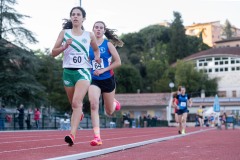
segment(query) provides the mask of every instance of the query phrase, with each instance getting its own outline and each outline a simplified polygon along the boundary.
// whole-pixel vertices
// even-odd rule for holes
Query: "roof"
[[[164,106],[168,105],[168,102],[170,97],[170,93],[140,93],[138,94],[117,94],[115,95],[116,99],[120,101],[122,106],[161,106],[165,105]]]
[[[240,47],[226,47],[222,48],[213,48],[206,50],[196,53],[184,58],[183,60],[187,61],[191,60],[195,60],[196,59],[210,57],[225,56],[240,57]]]
[[[235,41],[240,41],[240,37],[231,37],[231,38],[218,41],[214,42],[217,43],[221,43]]]
[[[122,107],[128,107],[126,106],[137,107],[144,107],[163,106],[168,106],[169,101],[170,97],[170,93],[135,93],[131,94],[116,94],[115,97],[121,104]],[[219,99],[220,105],[225,106],[239,106],[240,108],[240,97],[236,98],[229,98],[219,97]],[[214,97],[208,97],[204,98],[196,97],[191,99],[193,99],[193,105],[196,106],[200,105],[212,106],[214,102]]]
[[[199,23],[194,23],[191,25],[185,27],[188,28],[189,28],[201,25],[207,25],[216,23],[220,23],[220,21],[213,21],[213,22]]]

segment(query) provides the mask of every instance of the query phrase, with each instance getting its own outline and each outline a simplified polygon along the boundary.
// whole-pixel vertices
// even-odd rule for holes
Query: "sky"
[[[136,32],[150,25],[157,24],[165,21],[172,22],[174,18],[172,13],[176,11],[180,13],[182,17],[183,23],[186,26],[196,23],[202,23],[216,21],[220,21],[221,24],[224,24],[227,18],[231,24],[240,29],[240,20],[239,16],[240,4],[240,0],[146,0],[72,0],[17,0],[18,4],[13,7],[20,13],[32,17],[30,18],[22,20],[25,24],[23,26],[33,32],[40,43],[33,45],[27,45],[32,49],[39,49],[43,50],[46,48],[52,49],[59,34],[62,28],[63,18],[69,18],[70,10],[76,6],[82,5],[86,12],[86,20],[83,24],[86,31],[91,31],[94,22],[100,20],[105,22],[108,28],[117,29],[117,35],[118,35]]]

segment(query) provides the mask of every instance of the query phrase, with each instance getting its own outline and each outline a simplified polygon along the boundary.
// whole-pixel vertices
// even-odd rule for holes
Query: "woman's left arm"
[[[110,64],[112,65],[110,65],[104,69],[106,69],[106,71],[115,69],[116,68],[120,66],[121,66],[121,60],[119,54],[117,50],[111,42],[108,42],[108,47],[113,59],[112,63]]]

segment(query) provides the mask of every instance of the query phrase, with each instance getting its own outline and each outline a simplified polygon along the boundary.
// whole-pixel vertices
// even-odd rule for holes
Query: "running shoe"
[[[94,138],[90,143],[91,146],[98,146],[102,145],[102,140],[97,136],[94,137]]]
[[[178,130],[178,134],[181,134],[181,132],[182,131]]]
[[[181,133],[184,134],[186,134],[184,128]]]
[[[120,102],[118,101],[114,98],[114,102],[116,103],[115,111],[119,111],[121,108]],[[107,114],[106,110],[104,110],[104,114],[108,117],[111,118],[113,116],[108,114]]]
[[[116,102],[116,106],[115,111],[119,111],[121,108],[120,102],[115,99],[114,100],[115,104]]]
[[[70,135],[65,136],[65,142],[68,143],[69,146],[72,146],[74,143],[74,137],[71,133]]]

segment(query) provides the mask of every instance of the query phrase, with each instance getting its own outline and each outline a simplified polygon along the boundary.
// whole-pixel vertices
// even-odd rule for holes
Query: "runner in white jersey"
[[[97,44],[96,43],[96,39],[92,32],[88,32],[83,30],[82,24],[86,17],[86,13],[84,9],[80,7],[75,7],[71,9],[70,15],[71,21],[67,21],[64,25],[62,30],[59,35],[52,51],[52,56],[55,57],[59,55],[60,53],[64,52],[63,67],[64,68],[63,75],[63,81],[65,90],[72,108],[71,125],[71,129],[70,134],[65,137],[65,142],[72,146],[74,142],[80,121],[83,117],[82,106],[83,108],[83,100],[85,96],[90,85],[91,80],[91,76],[90,71],[91,66],[89,62],[89,50],[90,44],[94,51],[95,59],[96,63],[101,63],[100,52]]]

